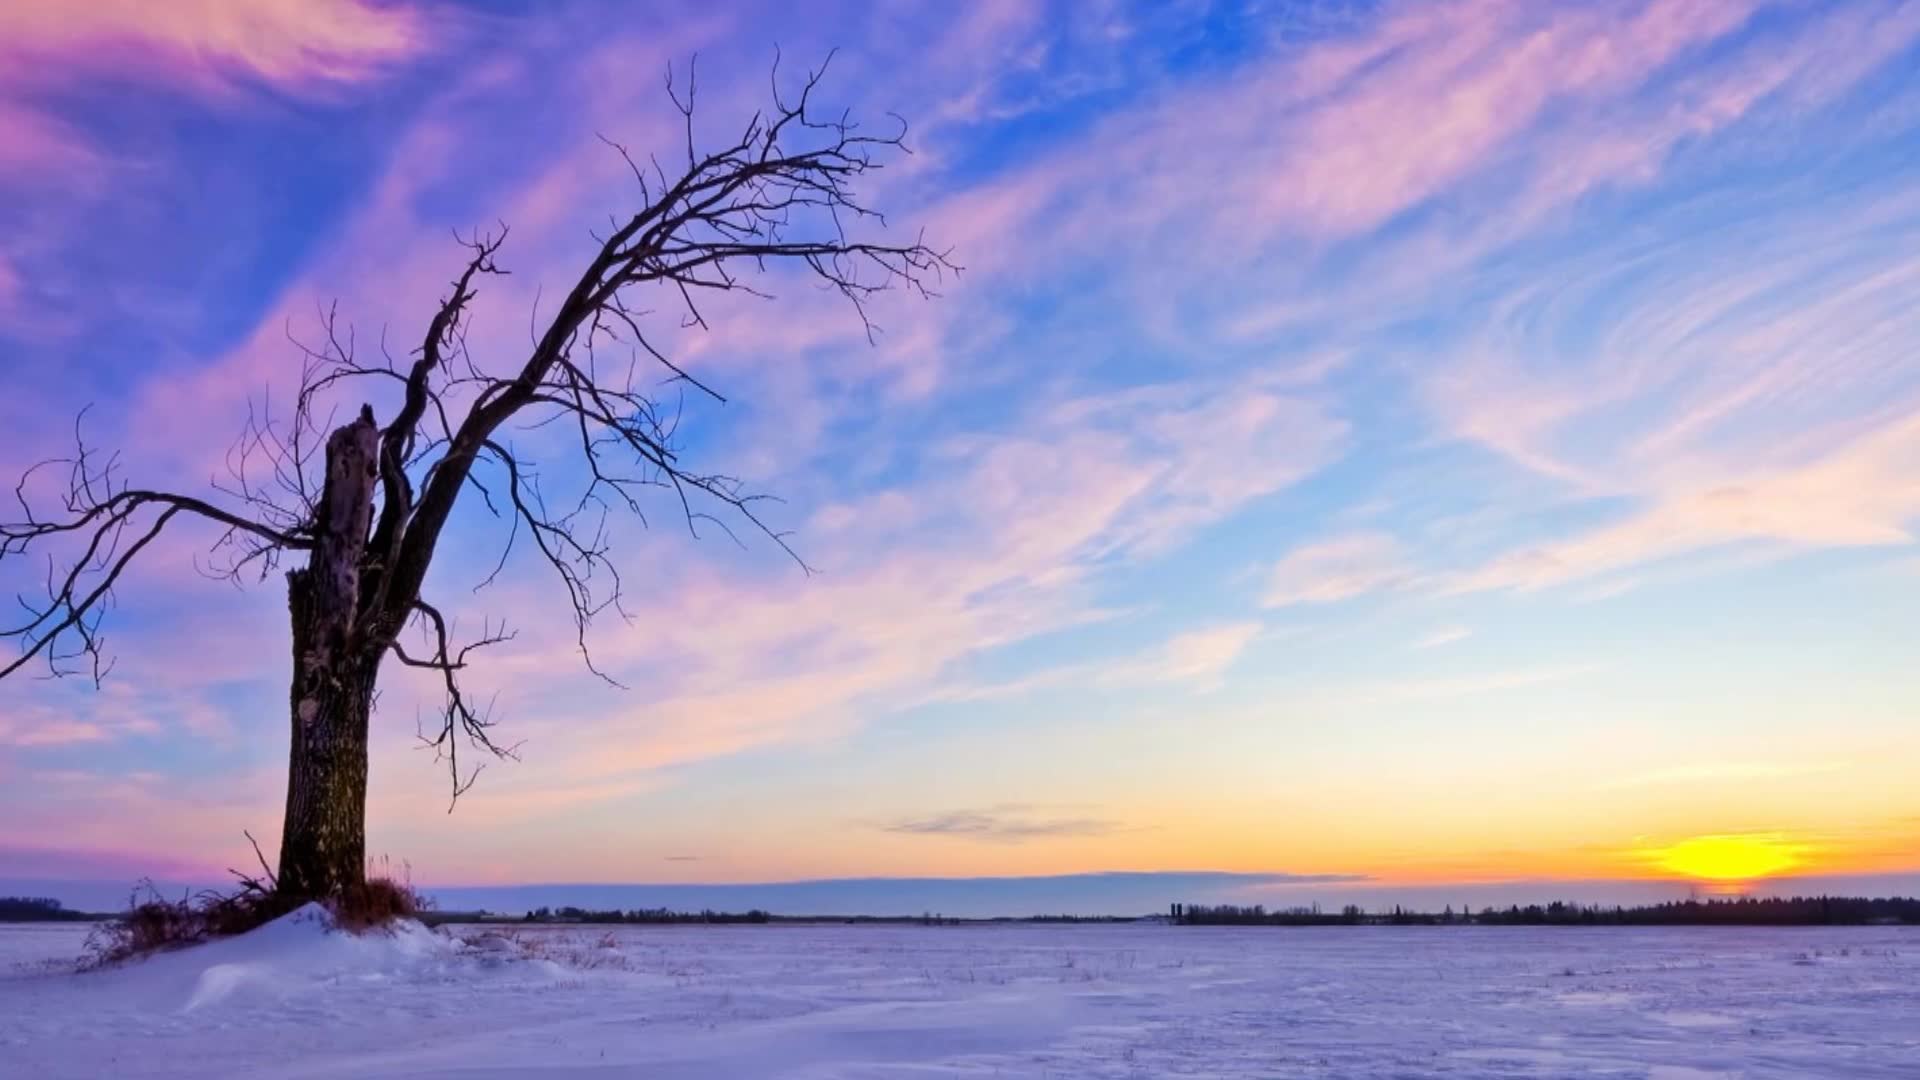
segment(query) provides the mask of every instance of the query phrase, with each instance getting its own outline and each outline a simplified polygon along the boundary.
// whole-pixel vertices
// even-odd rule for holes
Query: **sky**
[[[524,358],[531,326],[592,256],[594,226],[639,207],[633,177],[602,139],[672,154],[682,136],[664,82],[698,56],[697,138],[722,137],[832,53],[820,99],[879,125],[904,116],[910,149],[861,190],[899,238],[924,233],[965,269],[934,297],[882,296],[873,341],[843,300],[779,272],[690,331],[661,303],[659,332],[725,406],[685,402],[684,452],[784,500],[768,512],[814,573],[762,538],[691,537],[670,504],[613,527],[634,619],[599,619],[588,640],[619,689],[585,671],[550,570],[520,550],[485,590],[506,530],[464,505],[427,585],[465,629],[505,617],[519,634],[474,675],[521,760],[494,764],[449,814],[444,772],[415,740],[434,688],[389,669],[375,716],[368,847],[433,887],[1166,874],[1171,899],[1450,895],[1523,883],[1586,897],[1716,876],[1698,853],[1778,876],[1920,888],[1920,2],[1737,0],[843,4],[198,0],[169,4],[19,2],[0,14],[0,476],[67,449],[77,413],[138,484],[206,494],[250,408],[282,406],[329,309],[365,348],[415,342],[465,258],[455,236],[512,229],[472,315],[470,347],[499,371]],[[116,590],[108,679],[0,682],[0,880],[217,880],[277,837],[285,777],[289,633],[279,577],[236,588],[202,574],[211,535],[179,530]],[[557,485],[582,474],[562,442],[533,429],[511,436]],[[0,585],[32,591],[45,566],[12,559]]]

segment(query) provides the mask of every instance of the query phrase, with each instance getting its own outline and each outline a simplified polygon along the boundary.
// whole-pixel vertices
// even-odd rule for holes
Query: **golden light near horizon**
[[[1743,882],[1769,877],[1800,866],[1809,846],[1778,833],[1761,834],[1724,834],[1696,836],[1662,848],[1644,850],[1641,854],[1658,866],[1693,879],[1715,882]]]

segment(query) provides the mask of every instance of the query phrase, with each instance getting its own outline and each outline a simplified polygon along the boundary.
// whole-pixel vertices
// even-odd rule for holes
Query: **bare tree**
[[[254,412],[229,458],[229,476],[203,498],[129,486],[117,458],[91,450],[76,428],[76,452],[35,467],[16,489],[20,521],[0,523],[0,560],[46,557],[45,595],[22,599],[24,620],[0,630],[20,645],[19,656],[0,662],[0,679],[30,669],[103,678],[109,666],[99,628],[117,581],[168,526],[184,517],[217,525],[220,576],[264,575],[290,557],[303,562],[286,573],[293,645],[289,776],[276,888],[290,897],[324,897],[363,880],[369,718],[387,658],[434,674],[444,691],[443,709],[421,737],[444,753],[456,800],[478,773],[458,761],[461,744],[491,755],[509,754],[461,681],[476,652],[510,636],[492,625],[464,644],[422,587],[456,503],[472,497],[508,521],[506,547],[528,542],[552,569],[586,655],[587,629],[595,616],[622,603],[605,527],[608,511],[640,513],[644,489],[663,489],[689,524],[734,520],[791,549],[757,512],[758,498],[734,478],[697,471],[675,446],[675,417],[639,385],[642,370],[717,398],[650,338],[640,300],[649,286],[681,311],[680,327],[704,329],[703,295],[757,291],[753,277],[787,264],[846,298],[872,338],[866,303],[878,291],[900,286],[923,293],[954,265],[922,240],[897,245],[863,238],[886,224],[856,194],[855,183],[904,149],[904,123],[875,135],[812,101],[825,68],[808,74],[795,96],[781,94],[776,60],[771,103],[726,147],[704,152],[696,145],[692,73],[681,85],[669,71],[666,92],[684,119],[684,162],[641,161],[609,142],[631,170],[639,209],[611,222],[594,255],[510,375],[490,375],[466,350],[466,316],[483,280],[496,273],[506,228],[463,241],[468,257],[410,356],[364,361],[330,312],[321,344],[305,346],[301,385],[288,417]],[[557,424],[584,465],[584,496],[553,507],[542,494],[537,467],[508,444],[503,428]],[[325,433],[324,401],[367,379],[398,393],[397,411],[382,425],[369,404],[352,421]],[[64,470],[57,507],[35,498],[47,469]],[[410,626],[421,645],[403,643]]]

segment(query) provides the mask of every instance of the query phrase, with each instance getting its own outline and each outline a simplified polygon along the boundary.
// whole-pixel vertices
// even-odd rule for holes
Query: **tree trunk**
[[[364,881],[368,724],[380,652],[363,639],[359,621],[361,563],[367,543],[377,479],[377,428],[368,409],[358,419],[330,434],[326,448],[326,482],[315,516],[315,546],[308,566],[288,573],[294,673],[290,696],[291,730],[287,799],[277,878],[278,890],[294,899],[325,898]]]
[[[297,659],[286,809],[277,881],[280,892],[297,899],[326,898],[365,880],[365,811],[368,771],[368,731],[372,686],[351,676],[314,668],[302,672]]]

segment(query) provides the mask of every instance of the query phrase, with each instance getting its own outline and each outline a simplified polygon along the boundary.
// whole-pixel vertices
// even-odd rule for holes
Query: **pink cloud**
[[[0,8],[0,52],[57,66],[62,79],[79,69],[107,68],[120,75],[142,75],[205,93],[225,93],[237,74],[288,89],[300,90],[363,79],[418,50],[427,34],[424,19],[409,7],[356,0],[175,0],[165,3],[119,0],[74,4],[53,0],[17,0]],[[56,76],[45,69],[15,75],[16,80],[47,80]]]
[[[115,850],[110,848],[58,849],[15,844],[0,840],[0,877],[60,880],[94,880],[123,883],[129,887],[142,877],[175,882],[206,882],[224,874],[205,864],[186,861],[150,851]]]
[[[960,467],[946,475],[830,508],[809,538],[823,572],[813,579],[782,579],[777,587],[687,566],[676,588],[650,598],[647,618],[631,627],[609,626],[597,637],[596,658],[611,669],[670,657],[671,681],[663,688],[643,684],[637,694],[587,692],[578,707],[546,714],[525,729],[542,765],[515,766],[553,777],[613,777],[769,744],[845,733],[869,714],[919,699],[951,665],[977,652],[1102,616],[1086,588],[1103,559],[1143,557],[1300,478],[1334,457],[1345,430],[1307,403],[1225,383],[1208,391],[1174,387],[1069,401],[990,439],[957,440],[949,451]],[[1229,664],[1258,628],[1249,623],[1174,642],[1150,660],[1168,681],[1199,680]],[[512,715],[574,673],[578,662],[558,640],[515,662],[517,691],[503,707]],[[1208,469],[1239,474],[1232,482],[1192,485]]]
[[[1644,295],[1615,301],[1605,320],[1610,330],[1590,348],[1571,352],[1551,346],[1553,323],[1535,316],[1567,307],[1602,286],[1615,254],[1601,250],[1565,266],[1554,288],[1524,288],[1497,309],[1502,316],[1442,364],[1425,389],[1442,428],[1554,483],[1555,497],[1618,499],[1626,508],[1610,521],[1561,539],[1509,550],[1446,580],[1447,591],[1541,587],[1629,573],[1642,565],[1692,556],[1718,561],[1764,559],[1806,550],[1910,544],[1920,504],[1914,469],[1920,457],[1919,388],[1901,350],[1914,326],[1912,299],[1920,274],[1903,262],[1904,237],[1920,231],[1920,201],[1898,192],[1766,219],[1763,252],[1739,267],[1694,264],[1680,241],[1662,249],[1635,248]],[[1840,264],[1825,255],[1844,244],[1861,253]]]
[[[1667,273],[1645,302],[1610,314],[1593,355],[1564,355],[1536,320],[1599,288],[1619,264],[1614,250],[1568,256],[1551,279],[1528,282],[1493,304],[1488,331],[1430,364],[1421,388],[1446,434],[1478,444],[1554,485],[1560,497],[1626,499],[1634,508],[1622,518],[1565,540],[1504,552],[1462,573],[1422,577],[1423,583],[1446,591],[1551,585],[1597,577],[1611,591],[1632,587],[1632,568],[1681,556],[1748,560],[1813,548],[1904,543],[1916,508],[1900,468],[1912,437],[1901,425],[1913,406],[1913,385],[1888,351],[1910,312],[1914,271],[1893,261],[1864,257],[1836,270],[1822,253],[1912,230],[1916,205],[1908,194],[1858,198],[1814,214],[1773,215],[1764,237],[1769,253],[1737,267],[1690,271],[1683,244],[1634,250],[1641,280]],[[1740,48],[1686,73],[1652,100],[1587,101],[1573,123],[1544,128],[1507,152],[1520,166],[1517,182],[1487,214],[1423,226],[1378,249],[1352,287],[1320,291],[1317,307],[1278,309],[1261,325],[1280,328],[1308,317],[1340,317],[1430,294],[1453,274],[1530,233],[1547,214],[1602,186],[1651,183],[1677,146],[1731,129],[1769,106],[1771,117],[1824,107],[1920,38],[1920,11],[1901,5],[1863,4],[1834,9],[1790,34],[1761,33]]]
[[[1260,248],[1277,233],[1329,241],[1365,232],[1487,171],[1508,165],[1523,137],[1543,127],[1556,106],[1604,104],[1638,88],[1686,52],[1724,37],[1742,25],[1756,5],[1748,0],[1650,0],[1624,19],[1618,10],[1528,4],[1499,0],[1462,0],[1453,4],[1404,5],[1368,30],[1260,60],[1228,81],[1183,90],[1154,108],[1112,120],[1088,139],[983,188],[958,195],[949,209],[964,251],[994,268],[1027,258],[1034,229],[1046,231],[1054,258],[1061,240],[1111,251],[1115,243],[1165,246],[1184,234],[1211,262]],[[1596,154],[1590,167],[1605,174],[1620,166]]]
[[[18,273],[4,256],[0,254],[0,311],[4,311],[13,306],[22,288],[22,283]]]
[[[1031,676],[1005,682],[981,683],[960,680],[938,688],[926,700],[940,702],[973,701],[1013,697],[1041,690],[1181,686],[1204,692],[1220,688],[1227,671],[1235,665],[1250,646],[1268,630],[1258,621],[1241,621],[1197,628],[1182,632],[1139,652],[1099,661],[1056,666]]]
[[[928,210],[936,234],[951,239],[976,280],[1042,282],[1087,258],[1124,268],[1106,286],[1159,343],[1182,351],[1210,341],[1239,344],[1311,320],[1332,320],[1357,330],[1450,279],[1452,273],[1531,233],[1544,217],[1600,187],[1649,182],[1681,140],[1702,134],[1697,107],[1663,109],[1665,85],[1685,71],[1680,61],[1741,31],[1758,2],[1653,0],[1624,9],[1465,0],[1456,3],[1394,6],[1364,28],[1300,47],[1275,49],[1221,80],[1179,87],[1146,106],[1113,116],[1083,137],[980,185],[949,195]],[[1871,20],[1836,11],[1804,38],[1735,50],[1743,66],[1706,63],[1719,81],[1680,80],[1682,103],[1699,101],[1763,62],[1795,68],[1814,63]],[[1321,254],[1352,241],[1366,269],[1341,281],[1314,274]],[[1360,247],[1379,227],[1445,198],[1467,212],[1441,215]],[[1203,294],[1167,288],[1181,279],[1218,282]],[[1904,20],[1888,18],[1878,28],[1889,38],[1905,34]],[[1711,121],[1721,127],[1739,120],[1752,101]],[[1297,255],[1275,266],[1274,244],[1288,244]]]
[[[183,780],[145,772],[112,773],[83,770],[23,770],[8,778],[33,793],[33,798],[14,801],[0,827],[0,867],[18,875],[38,875],[63,865],[76,877],[107,877],[152,875],[206,882],[227,879],[226,873],[205,874],[214,867],[185,860],[171,853],[187,851],[212,853],[217,865],[252,866],[253,854],[241,830],[248,829],[264,840],[276,835],[284,768]],[[57,835],[60,850],[50,850],[45,842]]]
[[[1766,543],[1779,550],[1908,545],[1916,540],[1909,524],[1920,512],[1920,422],[1910,420],[1869,432],[1850,444],[1802,465],[1768,468],[1726,468],[1714,475],[1655,474],[1647,505],[1616,524],[1593,530],[1571,539],[1510,552],[1451,583],[1449,591],[1544,587],[1618,571],[1646,563],[1739,544]]]
[[[1587,98],[1557,123],[1545,123],[1511,145],[1503,155],[1517,175],[1477,204],[1473,215],[1449,215],[1376,250],[1354,287],[1324,294],[1312,313],[1347,312],[1423,294],[1485,257],[1532,234],[1547,217],[1591,193],[1609,188],[1646,186],[1658,178],[1669,158],[1687,143],[1723,134],[1757,118],[1764,106],[1778,102],[1799,113],[1826,106],[1920,37],[1920,13],[1910,6],[1866,3],[1822,9],[1819,18],[1788,33],[1756,34],[1722,57],[1684,69],[1653,94]],[[1702,294],[1715,292],[1714,284],[1700,283]]]
[[[206,100],[229,101],[254,84],[309,98],[372,78],[420,51],[429,39],[423,18],[411,7],[358,0],[185,0],[156,3],[122,0],[75,4],[52,0],[21,0],[0,5],[0,179],[11,186],[58,190],[69,203],[102,196],[103,190],[164,162],[119,160],[121,151],[97,143],[52,103],[59,92],[105,76],[180,89]],[[80,228],[66,214],[40,215],[38,240],[20,246],[47,248],[48,233]]]
[[[1615,10],[1566,9],[1504,2],[1422,6],[1409,9],[1377,31],[1378,48],[1366,70],[1305,110],[1296,127],[1274,141],[1286,148],[1266,183],[1263,204],[1268,211],[1334,234],[1362,230],[1428,198],[1485,165],[1500,148],[1533,125],[1556,100],[1585,98],[1630,89],[1684,50],[1727,34],[1745,19],[1754,5],[1747,2],[1702,3],[1656,0],[1622,21]]]
[[[0,97],[0,175],[38,175],[53,183],[70,182],[74,172],[92,169],[97,163],[95,154],[78,134],[59,120],[45,113]]]
[[[105,741],[111,736],[100,726],[63,717],[47,717],[37,722],[31,717],[22,715],[19,709],[0,714],[0,744],[18,747],[36,747],[57,746]]]
[[[434,203],[421,195],[450,181],[448,148],[492,130],[496,121],[473,101],[528,76],[493,66],[450,90],[405,137],[365,206],[347,223],[342,241],[321,255],[265,317],[250,340],[216,362],[184,375],[158,377],[141,388],[131,413],[136,421],[116,439],[139,465],[141,483],[195,485],[210,472],[218,474],[231,433],[207,418],[228,415],[235,425],[269,383],[283,394],[298,370],[295,350],[282,338],[286,324],[310,328],[316,307],[344,287],[342,311],[378,322],[387,314],[425,316],[457,267],[458,251],[445,237],[447,222],[430,218]],[[517,227],[512,278],[490,283],[474,344],[485,355],[516,350],[538,288],[576,270],[591,225],[602,208],[632,203],[631,181],[619,159],[591,136],[591,115],[548,167],[501,196],[498,212]],[[225,735],[231,726],[206,710],[189,706],[179,682],[283,669],[282,634],[241,631],[237,640],[212,642],[182,631],[122,646],[130,652],[118,683],[173,687],[177,705],[166,721],[195,735]],[[812,289],[803,289],[776,333],[763,330],[764,315],[718,321],[723,356],[777,348],[788,354],[826,340],[851,345],[860,337],[859,320],[841,304],[829,311],[808,302]],[[595,71],[617,58],[634,92],[658,98],[658,76],[670,56],[685,55],[711,28],[692,27],[682,36],[651,39],[639,50],[629,41],[605,44],[586,59]],[[154,570],[129,583],[129,597],[208,586],[190,570],[204,537],[170,536]],[[636,128],[621,93],[604,82],[578,88],[606,112],[604,129],[642,145],[668,145],[677,135],[657,100],[649,124]],[[551,681],[582,679],[564,626],[544,626],[551,651],[506,660],[498,670],[544,669]],[[106,738],[124,730],[120,703],[102,698],[85,708],[88,723]],[[841,701],[872,676],[814,677],[805,695]],[[396,678],[387,713],[404,714],[416,701],[430,708],[435,689]],[[269,617],[280,617],[275,580],[244,600]],[[382,717],[392,751],[411,735],[402,718]],[[45,740],[63,731],[41,716],[27,737]],[[810,395],[784,398],[783,418],[795,418]],[[473,605],[479,611],[511,592],[510,581]],[[633,788],[623,781],[593,789],[604,799]],[[395,320],[396,349],[418,329]],[[733,746],[721,722],[713,752]],[[528,805],[542,805],[543,796],[522,794]],[[526,782],[542,775],[532,768],[518,775]],[[197,659],[179,653],[191,640]],[[539,602],[551,599],[538,588],[529,591]],[[791,713],[775,709],[771,726]],[[864,346],[849,357],[872,355]],[[922,337],[909,348],[928,348]],[[257,619],[234,624],[257,628]]]
[[[1283,557],[1271,570],[1264,604],[1269,607],[1282,607],[1300,604],[1328,603],[1406,585],[1414,576],[1406,552],[1394,538],[1381,532],[1359,532],[1326,539],[1298,547]]]
[[[1105,615],[1087,589],[1103,559],[1150,557],[1316,469],[1340,453],[1345,428],[1271,369],[1248,379],[1067,398],[943,446],[928,484],[833,502],[813,517],[807,549],[827,573],[773,587],[722,573],[655,538],[633,551],[636,564],[674,566],[636,628],[608,627],[601,655],[616,665],[673,657],[672,675],[627,697],[557,689],[580,681],[568,633],[538,621],[526,647],[477,675],[508,688],[506,722],[532,739],[525,764],[506,770],[502,815],[550,813],[643,790],[640,772],[755,746],[840,733],[935,680],[972,652]],[[1698,117],[1741,116],[1739,95],[1652,128],[1624,121],[1601,137],[1527,140],[1563,103],[1599,109],[1685,51],[1739,26],[1747,5],[1644,4],[1628,20],[1602,20],[1589,9],[1491,3],[1406,9],[1373,32],[1261,62],[1240,81],[1181,93],[1166,107],[1116,121],[1050,160],[931,207],[932,236],[955,243],[974,277],[1012,279],[1096,249],[1115,258],[1175,240],[1174,262],[1203,255],[1220,268],[1279,232],[1326,242],[1353,236],[1516,160],[1528,177],[1527,214],[1563,204],[1596,184],[1643,179]],[[212,367],[146,386],[133,439],[172,458],[141,457],[197,481],[226,443],[206,417],[231,415],[270,378],[283,388],[294,370],[282,325],[309,325],[316,302],[339,294],[362,326],[390,320],[398,348],[407,348],[458,259],[421,196],[447,180],[448,148],[486,135],[486,119],[460,113],[461,85],[406,138],[368,202],[241,347]],[[858,337],[849,313],[801,294],[783,297],[777,320],[727,311],[714,335],[690,347],[778,405],[780,428],[744,453],[756,477],[804,468],[809,448],[836,419],[834,390],[873,379],[921,396],[947,385],[954,333],[992,317],[959,290],[945,306],[887,322],[899,333],[880,350],[837,350],[829,362],[803,355]],[[1820,476],[1722,474],[1655,492],[1667,516],[1547,557],[1591,571],[1741,529],[1827,481],[1848,481],[1830,536],[1883,535],[1892,511],[1869,501],[1905,459],[1898,444],[1856,447]],[[523,338],[536,285],[564,278],[580,248],[575,219],[620,201],[621,165],[585,135],[498,202],[516,232],[512,280],[489,285],[476,346],[509,354]],[[1565,455],[1556,440],[1594,405],[1581,386],[1539,378],[1508,400],[1480,396],[1470,376],[1455,401],[1488,407],[1457,429],[1545,472],[1611,486],[1625,470]],[[1391,541],[1346,539],[1275,574],[1275,603],[1327,599],[1395,585],[1408,573]],[[245,54],[244,34],[213,47],[218,66],[311,87],[374,68],[308,58],[283,44]],[[1254,631],[1233,627],[1168,645],[1150,659],[1196,680],[1231,663]],[[524,577],[467,605],[472,613],[529,610],[549,599]],[[402,683],[386,708],[403,715],[433,688]],[[383,718],[385,762],[396,762],[407,733]],[[600,72],[632,45],[624,40],[596,50],[587,67]],[[624,58],[650,92],[661,66]],[[1533,219],[1517,213],[1498,222],[1505,236]],[[644,146],[657,129],[614,129]],[[523,79],[525,73],[488,71],[475,81]],[[660,43],[661,59],[687,43]]]
[[[28,700],[10,704],[0,712],[0,746],[30,748],[106,742],[132,735],[157,735],[165,728],[156,720],[144,687],[137,690],[121,682],[101,688],[99,693],[89,695],[78,705],[56,699],[50,702]]]
[[[1317,407],[1270,386],[1266,375],[1247,383],[1177,392],[1164,388],[1070,400],[1034,417],[1021,429],[957,441],[947,453],[968,463],[929,490],[887,493],[838,506],[822,523],[844,525],[819,539],[827,575],[770,597],[755,586],[693,574],[663,604],[676,612],[606,644],[609,663],[665,654],[689,659],[671,692],[595,724],[591,737],[536,722],[543,752],[602,772],[641,769],[845,727],[859,702],[921,684],[967,653],[1095,616],[1083,591],[1095,564],[1114,555],[1149,556],[1326,463],[1345,433]],[[1494,27],[1450,46],[1434,23],[1406,17],[1358,43],[1342,42],[1311,52],[1299,68],[1322,78],[1304,89],[1283,62],[1219,102],[1214,87],[1139,121],[1123,121],[1060,159],[932,209],[934,234],[953,241],[976,274],[1004,269],[1019,247],[1007,241],[1070,194],[1095,196],[1066,217],[1063,231],[1089,241],[1119,226],[1192,211],[1207,189],[1200,177],[1220,165],[1229,188],[1300,189],[1312,196],[1282,213],[1289,227],[1336,233],[1350,231],[1451,184],[1507,136],[1469,133],[1485,89],[1555,75],[1544,61],[1513,73],[1486,56],[1517,9],[1493,5]],[[279,335],[288,314],[300,320],[341,281],[354,287],[347,310],[427,311],[450,273],[450,249],[436,238],[446,223],[420,219],[418,194],[440,180],[448,146],[471,134],[472,117],[437,109],[408,137],[338,248],[310,268],[248,343],[214,367],[147,387],[140,441],[171,450],[181,475],[201,473],[224,443],[209,439],[203,417],[232,411],[272,373],[291,376],[290,351]],[[1311,192],[1339,178],[1312,171],[1348,139],[1390,140],[1388,99],[1416,103],[1434,93],[1436,82],[1457,81],[1455,131],[1467,157],[1436,143],[1418,171],[1340,207]],[[618,163],[586,138],[502,202],[501,214],[539,238],[625,182]],[[846,312],[802,303],[799,318],[726,320],[712,340],[694,346],[720,360],[778,349],[785,356],[858,333]],[[490,283],[487,345],[514,343],[535,285],[568,263],[568,250],[535,244],[507,283]],[[781,397],[794,428],[818,430],[830,417],[808,418],[821,393]],[[942,363],[940,338],[922,333],[897,354],[923,369]],[[796,648],[811,650],[788,670],[768,671],[766,657]],[[575,672],[563,634],[546,655],[562,674]],[[882,552],[853,540],[866,528],[882,529],[894,546]],[[1606,69],[1573,78],[1580,87],[1628,77]],[[1253,147],[1252,160],[1223,163],[1218,154]],[[515,670],[542,668],[538,653],[515,657]],[[1192,130],[1195,119],[1247,128]],[[811,388],[804,366],[782,372]],[[607,753],[603,740],[617,731],[619,751]],[[1099,172],[1127,180],[1088,182]]]

